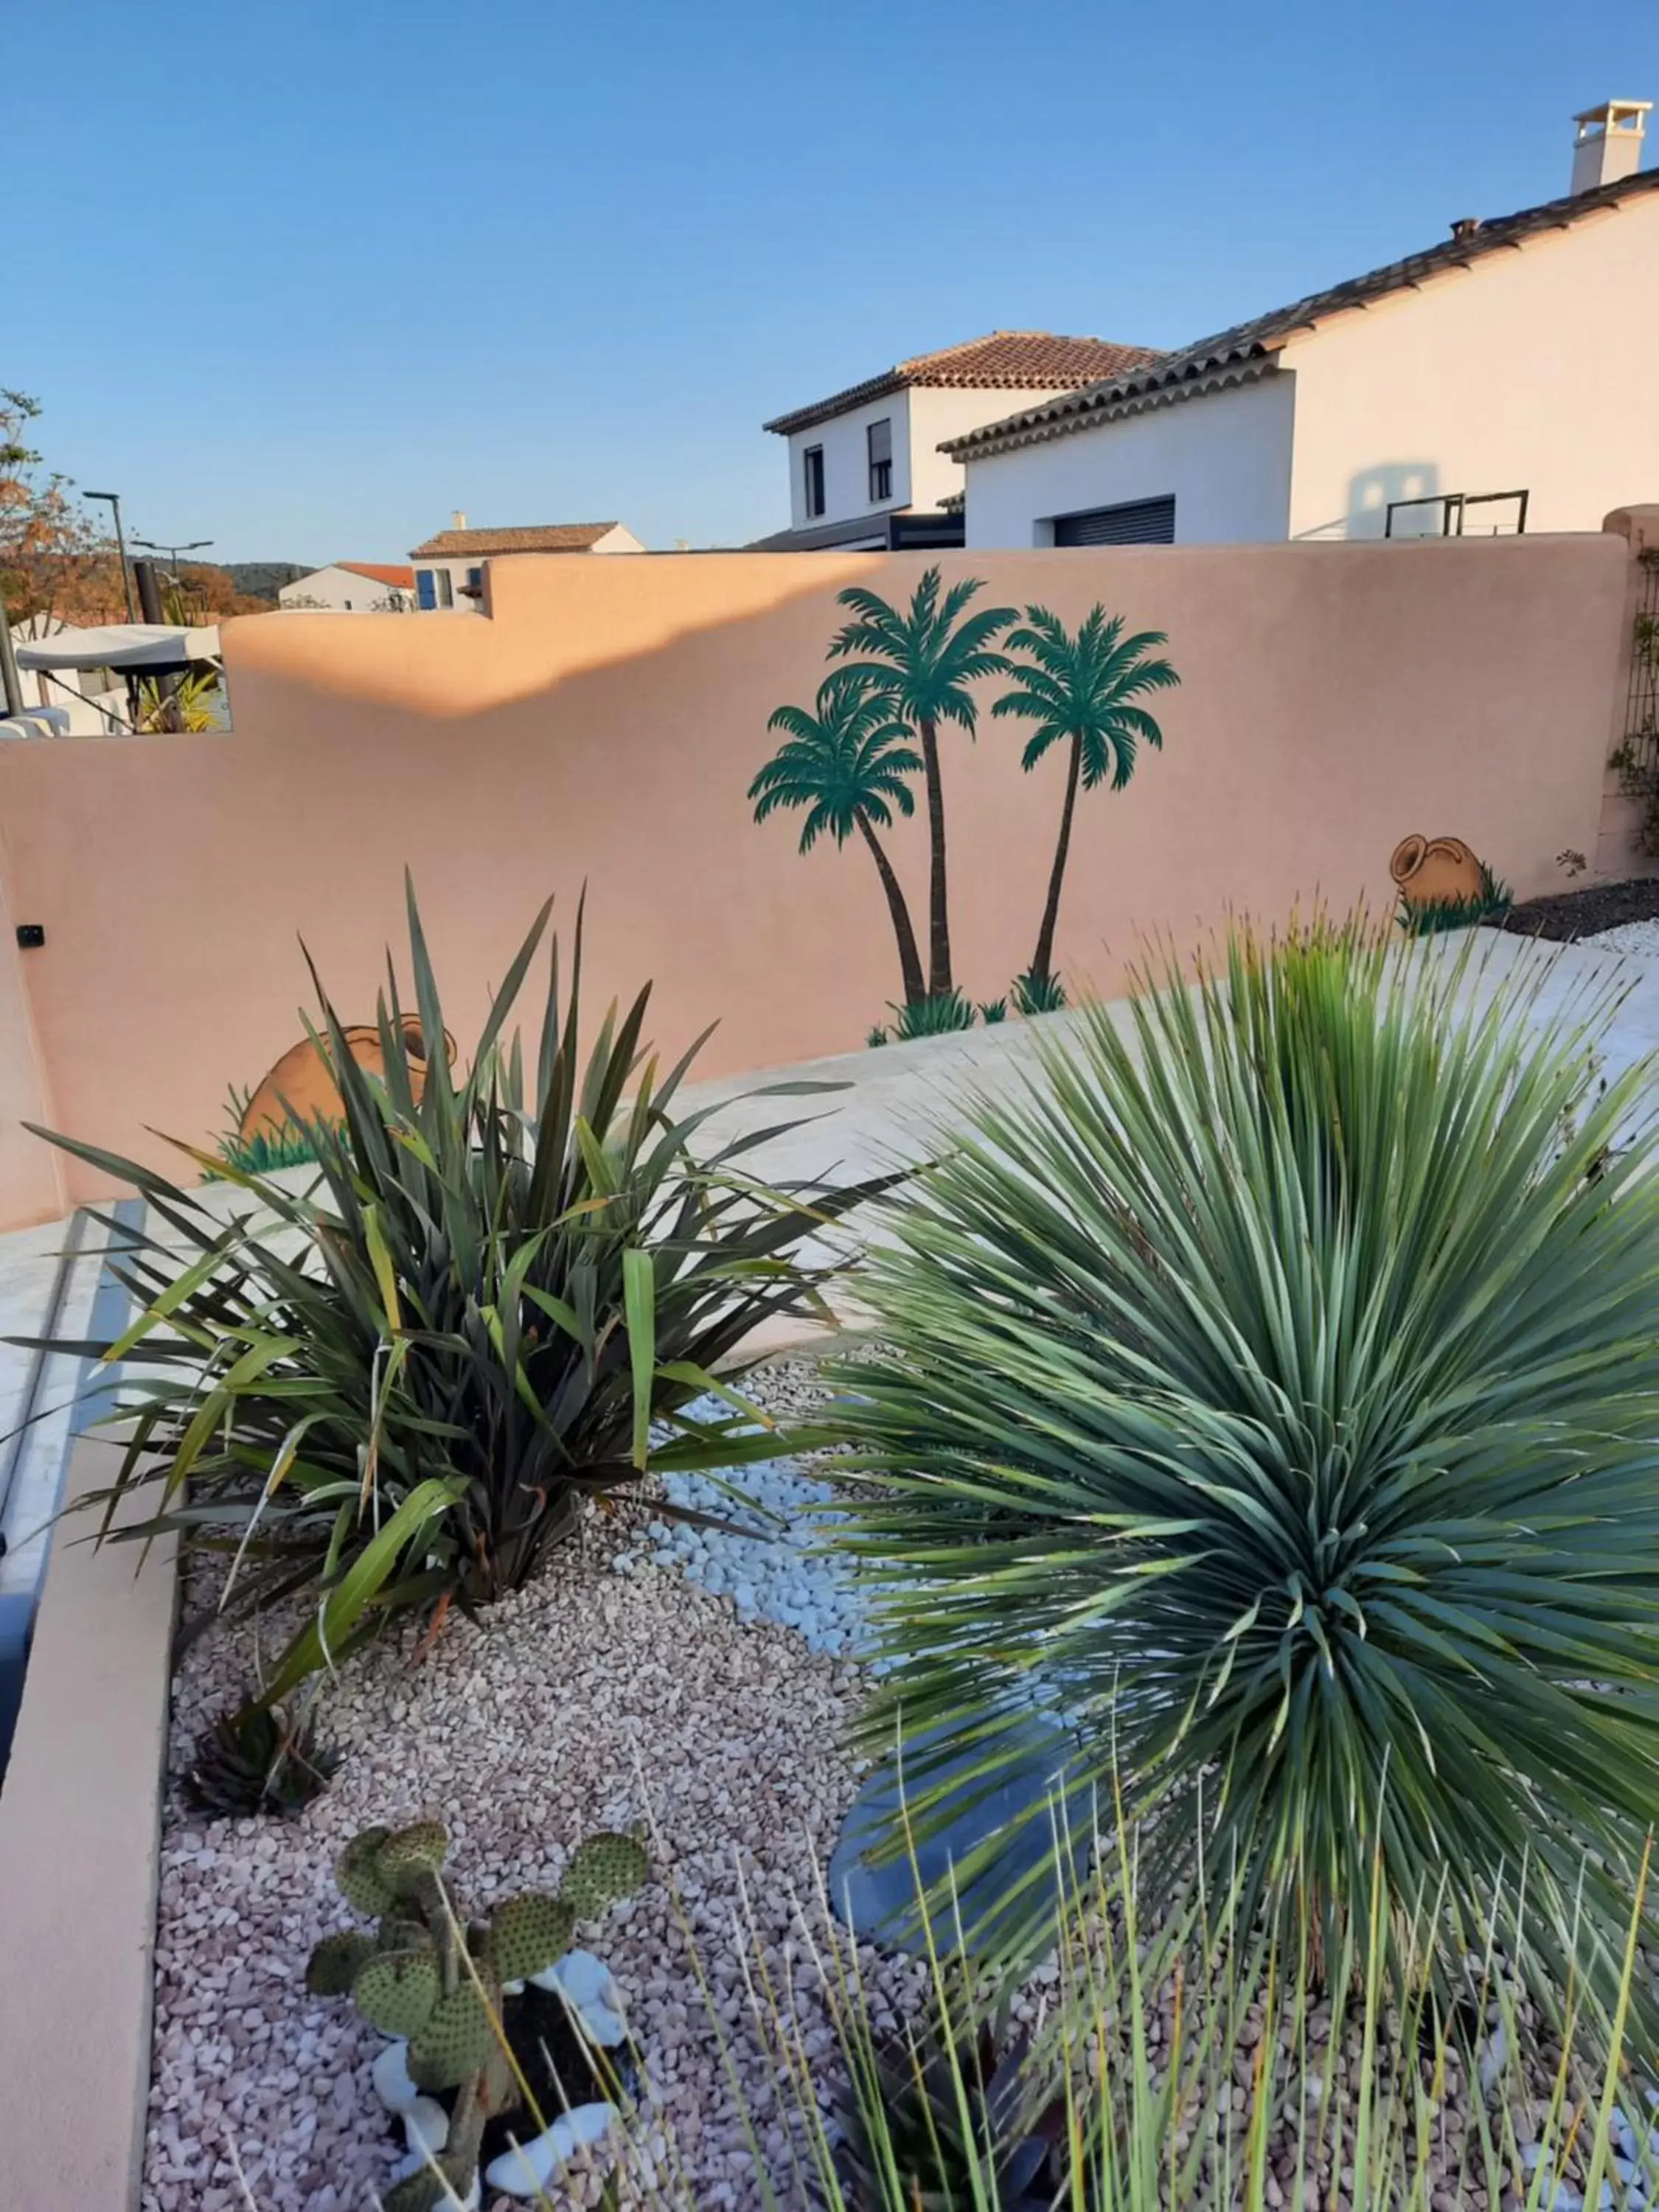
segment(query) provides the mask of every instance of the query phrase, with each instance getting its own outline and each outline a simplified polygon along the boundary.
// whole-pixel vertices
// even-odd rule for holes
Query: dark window
[[[453,605],[453,579],[447,568],[434,571],[438,594],[437,603],[440,608],[447,609]]]
[[[1054,519],[1054,544],[1057,547],[1079,547],[1142,544],[1174,544],[1176,497],[1168,496],[1125,502]]]
[[[467,571],[467,587],[470,592],[481,593],[483,581],[483,571],[482,566],[469,568]]]
[[[869,424],[866,434],[869,470],[869,499],[872,504],[885,501],[892,497],[892,442],[890,417]]]
[[[347,598],[343,602],[343,607],[344,611],[352,611],[352,600]]]
[[[416,572],[416,592],[418,607],[427,610],[434,609],[437,605],[433,570],[422,568]]]
[[[810,518],[822,516],[825,510],[825,489],[823,450],[821,446],[805,449],[803,455],[805,514]]]

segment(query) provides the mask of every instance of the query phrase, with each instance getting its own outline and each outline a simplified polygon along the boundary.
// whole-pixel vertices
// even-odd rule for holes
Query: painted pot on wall
[[[1449,904],[1480,899],[1484,890],[1481,865],[1476,854],[1462,840],[1454,837],[1425,838],[1415,833],[1401,840],[1390,859],[1390,873],[1402,897],[1415,906]]]
[[[310,1037],[285,1053],[266,1075],[242,1109],[238,1134],[246,1142],[261,1134],[269,1138],[297,1123],[301,1125],[317,1120],[337,1121],[343,1110],[339,1091],[325,1055]],[[384,1056],[379,1027],[364,1025],[347,1029],[343,1034],[352,1059],[369,1073],[384,1080]],[[424,1082],[424,1040],[419,1019],[405,1016],[403,1034],[410,1060],[411,1087],[418,1103]],[[447,1056],[453,1066],[457,1048],[446,1031]]]

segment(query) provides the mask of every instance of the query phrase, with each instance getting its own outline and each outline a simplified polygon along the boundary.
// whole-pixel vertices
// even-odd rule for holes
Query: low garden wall
[[[403,870],[410,868],[461,1038],[548,894],[567,935],[586,884],[590,1004],[655,979],[654,1034],[672,1051],[718,1020],[700,1071],[714,1076],[855,1048],[905,994],[902,905],[925,969],[933,958],[928,805],[919,714],[895,733],[879,713],[849,737],[819,693],[849,588],[877,593],[903,616],[929,564],[923,556],[731,554],[595,561],[525,557],[494,564],[482,617],[263,617],[226,628],[234,734],[9,744],[0,749],[0,1226],[37,1218],[112,1187],[93,1167],[52,1160],[21,1124],[40,1119],[92,1144],[175,1162],[152,1131],[210,1143],[231,1085],[251,1090],[302,1033],[307,945],[347,1022],[371,1021],[386,945],[403,939]],[[1122,744],[1107,744],[1098,788],[1085,764],[1054,932],[1053,965],[1072,984],[1111,991],[1148,935],[1191,944],[1239,909],[1270,920],[1312,898],[1392,905],[1391,857],[1407,837],[1458,839],[1522,897],[1566,887],[1558,854],[1596,855],[1605,771],[1626,682],[1632,546],[1615,535],[1477,541],[945,555],[943,586],[979,585],[961,611],[1049,609],[1072,635],[1097,607],[1167,641],[1140,648],[1179,678],[1136,695],[1135,759],[1121,789]],[[1060,826],[1070,747],[1062,734],[1026,772],[1036,711],[992,713],[1023,676],[970,671],[938,724],[952,975],[969,1000],[995,1002],[1033,962]],[[799,851],[815,794],[850,742],[864,747],[864,795]],[[750,787],[793,734],[805,746],[770,818],[757,823]],[[17,927],[42,930],[44,943],[13,952]],[[813,720],[768,727],[786,706]]]

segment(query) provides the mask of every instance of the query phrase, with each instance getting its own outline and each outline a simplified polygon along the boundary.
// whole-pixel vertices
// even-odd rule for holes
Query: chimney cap
[[[451,527],[457,530],[465,530],[467,526],[467,516],[465,510],[452,510]]]
[[[1600,125],[1605,129],[1641,130],[1642,126],[1639,118],[1652,110],[1654,103],[1650,100],[1610,100],[1576,114],[1573,119],[1579,127],[1580,138],[1589,135],[1587,126]]]
[[[1464,216],[1453,220],[1449,227],[1451,237],[1455,240],[1463,240],[1473,236],[1481,227],[1481,218],[1472,216]]]

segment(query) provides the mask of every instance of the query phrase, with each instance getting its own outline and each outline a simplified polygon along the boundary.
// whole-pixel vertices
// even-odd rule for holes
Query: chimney
[[[1450,226],[1450,235],[1454,240],[1463,240],[1473,237],[1480,228],[1480,219],[1477,217],[1463,217],[1454,220]]]
[[[1634,174],[1641,166],[1646,115],[1652,106],[1651,101],[1610,100],[1574,117],[1576,126],[1571,190],[1573,195],[1618,182]]]
[[[451,527],[459,532],[468,527],[466,513],[462,510],[454,510],[452,514]]]

